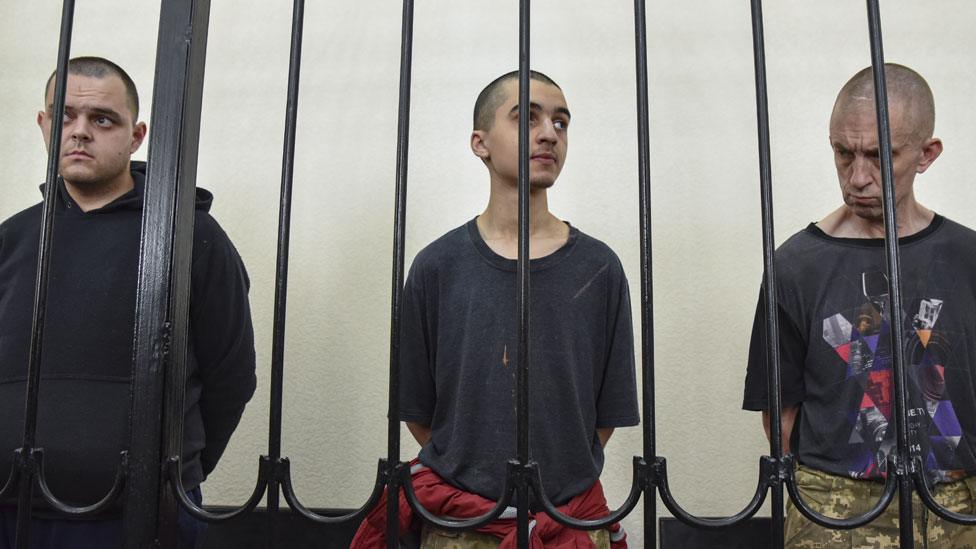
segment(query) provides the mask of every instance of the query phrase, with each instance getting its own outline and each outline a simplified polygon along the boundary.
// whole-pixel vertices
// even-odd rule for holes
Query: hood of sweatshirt
[[[87,216],[103,214],[123,210],[142,210],[147,167],[146,162],[132,160],[130,168],[134,182],[134,188],[111,202],[102,207],[84,213],[67,191],[62,179],[58,177],[58,201],[57,208],[59,213]],[[196,188],[195,209],[209,212],[213,201],[213,193],[200,187]],[[40,190],[43,195],[46,184],[40,184]]]

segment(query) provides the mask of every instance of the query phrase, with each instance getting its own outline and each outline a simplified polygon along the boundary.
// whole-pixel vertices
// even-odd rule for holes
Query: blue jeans
[[[37,518],[32,518],[29,549],[123,549],[123,522],[121,518],[97,520],[72,520]],[[180,549],[202,549],[207,525],[193,518],[180,506],[178,520]],[[15,548],[16,508],[1,508],[0,513],[0,549],[11,549]],[[186,494],[199,506],[203,500],[199,486]]]

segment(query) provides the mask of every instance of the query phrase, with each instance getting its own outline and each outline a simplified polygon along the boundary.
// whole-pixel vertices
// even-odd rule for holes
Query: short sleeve
[[[618,259],[614,258],[615,269],[611,269],[608,282],[608,304],[607,313],[608,341],[607,357],[603,380],[598,394],[597,405],[596,428],[603,428],[631,426],[639,424],[639,413],[637,399],[632,320],[628,283]]]
[[[798,404],[805,399],[805,388],[803,370],[806,353],[806,340],[791,318],[779,303],[778,308],[778,324],[780,340],[780,360],[782,407],[788,407]],[[742,407],[746,410],[763,411],[768,409],[767,370],[766,303],[764,290],[761,289],[754,318],[750,344]]]
[[[426,280],[418,258],[410,269],[404,288],[401,312],[399,346],[399,363],[400,377],[399,402],[400,420],[429,426],[433,416],[436,399],[433,347],[433,326],[428,321],[430,314],[427,301]]]

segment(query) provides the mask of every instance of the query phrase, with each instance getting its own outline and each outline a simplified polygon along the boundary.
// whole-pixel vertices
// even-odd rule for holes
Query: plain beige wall
[[[758,457],[767,451],[757,415],[740,411],[744,365],[761,266],[755,103],[748,1],[648,2],[658,454],[668,458],[671,485],[683,505],[696,514],[733,514],[749,500],[757,482]],[[284,454],[291,458],[299,497],[309,506],[350,507],[361,505],[373,483],[377,458],[385,455],[390,282],[400,17],[400,4],[393,0],[308,2],[296,161],[285,383]],[[266,452],[273,281],[291,1],[213,2],[197,182],[217,195],[213,212],[237,245],[251,274],[258,357],[258,390],[220,466],[204,488],[209,504],[238,504],[252,489],[259,454]],[[550,197],[554,212],[615,248],[630,278],[638,329],[639,266],[634,59],[632,2],[537,0],[533,6],[532,64],[562,84],[574,115],[569,161]],[[407,261],[425,244],[479,212],[487,199],[486,172],[468,148],[471,108],[478,91],[493,77],[517,66],[517,2],[425,0],[417,3],[410,160]],[[783,1],[765,5],[777,242],[840,204],[825,126],[835,92],[852,73],[870,63],[863,3],[837,0]],[[976,194],[970,173],[976,149],[976,112],[973,108],[976,8],[964,0],[929,2],[890,0],[882,6],[887,59],[911,65],[928,78],[935,93],[945,154],[918,182],[919,199],[941,213],[974,227]],[[37,202],[47,160],[33,118],[42,104],[42,84],[55,63],[60,2],[46,1],[0,3],[0,164],[6,169],[0,219]],[[129,69],[142,93],[144,119],[150,111],[159,2],[90,0],[78,4],[73,55],[105,55]],[[630,458],[641,451],[640,429],[619,430],[610,445],[604,477],[612,507],[622,502],[630,486]],[[638,509],[625,523],[635,547],[643,546]],[[404,459],[417,451],[404,429]]]

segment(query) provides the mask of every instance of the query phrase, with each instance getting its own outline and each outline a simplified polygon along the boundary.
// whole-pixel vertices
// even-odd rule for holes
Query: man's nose
[[[874,182],[877,178],[877,170],[872,162],[865,158],[854,158],[850,180],[851,184],[859,188],[863,188]]]
[[[64,132],[68,138],[80,141],[86,141],[91,139],[91,130],[89,122],[83,116],[79,116],[69,122]]]
[[[535,139],[540,142],[557,142],[557,134],[552,120],[544,120],[539,124]]]

